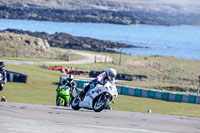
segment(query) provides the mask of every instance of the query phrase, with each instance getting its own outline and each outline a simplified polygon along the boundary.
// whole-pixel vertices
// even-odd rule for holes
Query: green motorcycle
[[[71,104],[71,100],[72,102],[74,95],[73,97],[72,88],[68,87],[70,86],[62,85],[61,87],[60,85],[57,89],[56,98],[56,105],[59,106],[70,106]]]

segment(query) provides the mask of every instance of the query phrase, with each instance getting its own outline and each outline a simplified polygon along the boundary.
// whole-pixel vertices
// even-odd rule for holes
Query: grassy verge
[[[4,90],[0,92],[0,96],[6,96],[7,100],[10,102],[27,103],[34,104],[55,105],[56,91],[57,84],[59,81],[59,77],[64,75],[60,73],[41,68],[39,66],[35,65],[15,65],[7,64],[6,69],[8,70],[15,71],[27,74],[28,76],[28,82],[27,84],[21,83],[16,83],[8,82],[5,86]],[[151,109],[153,113],[168,114],[178,115],[191,116],[195,116],[200,117],[199,110],[200,110],[200,106],[195,104],[180,103],[170,102],[158,100],[143,98],[134,97],[130,96],[119,95],[119,97],[115,100],[116,104],[112,105],[113,109],[116,110],[132,111],[139,112],[145,112],[148,110],[146,109]],[[76,78],[79,78],[79,77],[76,76]],[[85,77],[80,77],[80,78],[84,78]]]
[[[186,116],[193,116],[200,117],[199,111],[200,107],[200,106],[196,104],[182,103],[172,102],[159,100],[144,98],[129,96],[119,95],[119,97],[115,100],[116,104],[110,106],[112,106],[114,110],[132,111],[135,112],[147,112],[148,109],[151,109],[152,113],[161,114],[179,115]]]
[[[48,62],[52,62],[63,61],[65,61],[58,58],[56,59],[42,58],[32,58],[26,57],[28,58],[16,57],[0,57],[0,59],[14,60],[27,61],[32,61],[45,62],[43,61]],[[70,55],[70,61],[75,60],[83,59],[84,58],[83,56],[72,53]],[[58,53],[61,53],[59,52],[63,53],[67,51],[67,49],[55,48],[51,48],[51,51]],[[66,60],[67,62],[67,59]]]
[[[58,83],[59,79],[60,73],[54,72],[48,71],[50,70],[43,69],[35,65],[8,65],[6,66],[7,70],[10,70],[19,72],[24,73],[27,75],[28,75],[28,82],[27,84],[21,83],[16,83],[8,82],[5,86],[5,91],[4,89],[1,93],[1,95],[5,95],[7,97],[8,101],[24,103],[28,103],[43,104],[53,105],[55,101],[55,94],[56,84]]]
[[[112,67],[116,69],[118,73],[130,74],[135,75],[145,75],[149,78],[148,79],[144,81],[143,80],[125,81],[118,81],[118,83],[130,86],[135,86],[145,88],[159,89],[163,89],[171,91],[179,91],[184,92],[188,90],[197,90],[198,81],[198,77],[200,74],[200,61],[196,60],[192,60],[182,59],[170,56],[150,56],[146,57],[142,56],[134,56],[126,55],[122,54],[121,59],[121,64],[120,61],[120,54],[114,53],[103,53],[89,52],[95,54],[100,54],[108,56],[113,58],[114,59],[114,63],[96,63],[88,65],[89,64],[81,65],[68,65],[66,66],[73,67],[77,67],[80,69],[87,71],[95,70],[98,71],[107,71],[107,69]]]

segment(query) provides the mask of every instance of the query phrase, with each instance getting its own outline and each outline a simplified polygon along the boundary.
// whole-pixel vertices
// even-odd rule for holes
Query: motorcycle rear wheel
[[[71,104],[72,109],[77,110],[79,110],[80,109],[79,104],[80,100],[79,96],[78,96],[74,97],[74,98]]]

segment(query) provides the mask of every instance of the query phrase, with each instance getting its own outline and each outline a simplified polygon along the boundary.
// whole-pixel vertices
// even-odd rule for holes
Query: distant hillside
[[[39,38],[34,37],[26,35],[17,34],[5,32],[1,32],[3,33],[0,33],[0,56],[13,57],[18,57],[37,58],[41,58],[52,59],[67,60],[68,53],[66,53],[66,50],[64,51],[59,50],[59,51],[54,50],[50,48],[49,44],[46,40]]]
[[[197,0],[27,0],[0,0],[0,18],[19,19],[44,20],[48,21],[71,22],[87,22],[104,23],[127,24],[143,24],[166,25],[178,25],[182,24],[193,25],[200,25],[200,2]]]

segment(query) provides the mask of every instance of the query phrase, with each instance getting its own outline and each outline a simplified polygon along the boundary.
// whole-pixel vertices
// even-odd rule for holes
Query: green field
[[[42,62],[46,61],[49,62],[64,61],[71,60],[69,61],[81,59],[85,58],[83,56],[68,52],[69,51],[68,49],[54,48],[49,48],[50,53],[46,52],[47,53],[44,53],[44,55],[46,54],[48,57],[49,58],[42,57],[44,58],[25,57],[27,58],[23,57],[19,57],[15,55],[11,55],[10,53],[10,56],[0,56],[0,59],[14,60],[27,61],[35,61]],[[60,57],[63,55],[67,55],[67,59],[65,56],[65,60],[62,58]],[[52,55],[57,56],[54,58],[50,58],[51,56]],[[2,52],[1,50],[0,55],[2,55],[1,52]]]
[[[198,81],[198,77],[200,74],[200,61],[196,60],[190,60],[178,58],[171,56],[133,56],[122,54],[121,57],[121,64],[120,61],[120,54],[114,53],[103,53],[89,52],[95,54],[100,54],[108,56],[113,58],[114,59],[114,63],[96,63],[88,65],[89,64],[79,65],[67,65],[65,66],[72,67],[76,67],[80,69],[80,70],[89,71],[94,70],[98,71],[102,70],[103,71],[107,71],[108,68],[115,68],[117,71],[119,73],[135,75],[145,75],[149,78],[146,80],[123,81],[117,81],[117,83],[124,85],[145,88],[157,89],[162,90],[164,89],[170,91],[178,91],[183,93],[187,91],[188,90],[197,90]],[[89,51],[84,51],[87,52]]]
[[[4,90],[0,92],[0,96],[6,96],[8,102],[27,103],[34,104],[55,105],[56,92],[56,88],[59,81],[59,77],[64,75],[60,73],[52,71],[50,71],[47,69],[42,68],[36,65],[16,65],[6,64],[6,69],[9,70],[20,72],[28,75],[28,83],[26,84],[22,83],[18,83],[8,82],[5,86]],[[181,103],[170,102],[158,100],[143,98],[134,97],[130,96],[119,95],[117,99],[115,100],[116,104],[110,106],[112,106],[114,110],[119,110],[139,112],[145,112],[149,109],[151,109],[152,113],[167,114],[179,115],[190,116],[195,116],[200,117],[199,110],[200,110],[200,106],[195,104]],[[79,76],[75,76],[75,78],[79,78]],[[80,78],[84,78],[82,75]],[[95,64],[90,64],[93,65]]]

